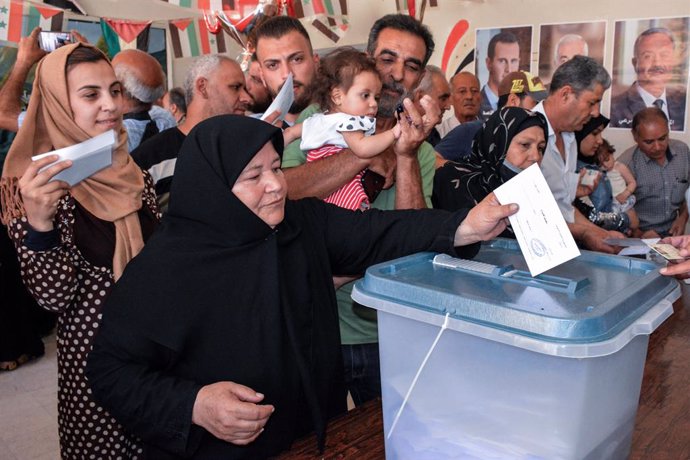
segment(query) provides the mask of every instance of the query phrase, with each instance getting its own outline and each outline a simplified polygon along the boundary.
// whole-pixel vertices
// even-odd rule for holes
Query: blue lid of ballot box
[[[659,265],[649,261],[585,251],[578,257],[535,277],[531,277],[516,240],[496,239],[482,245],[478,255],[471,262],[432,253],[420,253],[370,267],[354,289],[353,298],[364,305],[394,313],[396,306],[449,317],[526,337],[550,342],[581,343],[600,342],[614,337],[652,308],[663,302],[671,309],[669,302],[680,296],[677,280],[659,274]],[[670,315],[670,310],[658,323]]]

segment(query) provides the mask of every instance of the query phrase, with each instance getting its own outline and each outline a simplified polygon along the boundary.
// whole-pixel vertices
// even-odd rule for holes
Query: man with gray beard
[[[300,150],[298,140],[286,147],[282,161],[290,199],[316,196],[324,199],[364,169],[363,183],[373,207],[386,210],[430,208],[435,158],[433,147],[424,141],[440,119],[440,110],[437,103],[428,95],[419,100],[425,114],[420,114],[409,97],[422,78],[425,67],[434,49],[433,37],[427,27],[409,15],[385,15],[374,23],[369,36],[367,52],[375,61],[382,84],[375,129],[379,132],[392,128],[396,123],[396,109],[402,104],[404,110],[400,117],[401,136],[392,147],[372,159],[362,160],[347,149],[318,161],[306,163],[306,153]],[[334,278],[338,303],[346,385],[356,405],[380,395],[377,324],[375,311],[353,302],[350,296],[353,280],[363,275],[347,273]],[[317,106],[310,106],[299,116],[298,123],[319,110]]]

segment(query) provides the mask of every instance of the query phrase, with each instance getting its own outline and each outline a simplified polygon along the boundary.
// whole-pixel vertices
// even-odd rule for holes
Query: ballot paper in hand
[[[580,255],[580,252],[564,219],[545,179],[538,165],[534,164],[498,188],[494,192],[501,204],[517,203],[520,207],[519,211],[509,218],[512,227],[530,272],[533,277]]]
[[[283,121],[293,103],[294,99],[293,77],[291,72],[282,87],[268,108],[261,117],[261,120],[265,120],[266,118],[277,110],[281,110],[277,119]]]
[[[58,161],[71,160],[72,166],[62,171],[51,178],[50,181],[59,180],[64,181],[73,186],[78,183],[112,164],[112,151],[117,139],[114,129],[89,139],[81,143],[32,157],[33,162],[47,156],[57,154],[60,158],[55,162],[42,168],[41,171],[45,170]]]
[[[602,240],[605,244],[613,246],[618,246],[623,248],[618,253],[619,256],[628,256],[643,255],[645,256],[650,253],[652,249],[651,246],[658,242],[660,238],[641,239],[639,238],[607,238]]]

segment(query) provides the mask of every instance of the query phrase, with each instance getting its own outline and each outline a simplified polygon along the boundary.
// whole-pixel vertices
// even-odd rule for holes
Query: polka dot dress
[[[137,439],[125,431],[107,412],[94,402],[85,374],[86,358],[91,349],[101,316],[102,305],[113,284],[113,275],[111,267],[96,267],[84,259],[75,245],[73,232],[75,200],[68,194],[59,203],[56,219],[61,245],[45,251],[32,251],[21,244],[28,228],[26,218],[13,221],[10,226],[10,235],[17,248],[20,260],[23,280],[40,305],[50,311],[58,313],[57,340],[58,382],[58,422],[61,454],[63,459],[135,459],[141,456],[142,450]],[[147,176],[143,202],[157,213],[151,176]]]

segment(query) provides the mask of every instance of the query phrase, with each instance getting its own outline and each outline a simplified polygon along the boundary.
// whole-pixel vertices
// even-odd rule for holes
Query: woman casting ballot
[[[261,459],[287,449],[296,438],[314,431],[322,448],[328,419],[346,410],[338,318],[332,275],[357,275],[373,264],[426,249],[471,258],[478,249],[477,242],[494,237],[505,229],[506,218],[517,211],[517,205],[499,205],[492,193],[470,211],[448,212],[439,210],[355,212],[313,198],[296,201],[286,200],[287,185],[279,165],[284,143],[281,130],[254,118],[226,115],[205,120],[190,132],[179,154],[167,217],[137,258],[131,262],[106,303],[103,320],[87,366],[87,376],[97,399],[128,429],[142,438],[147,458]]]

